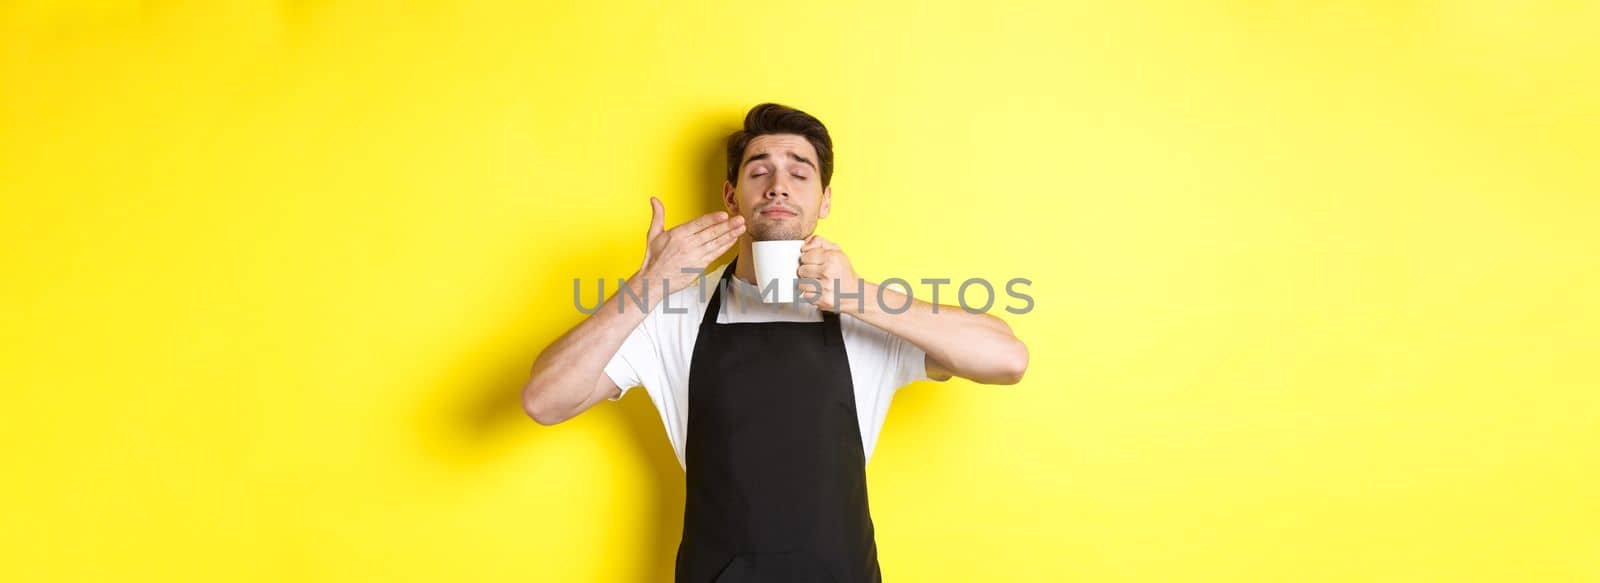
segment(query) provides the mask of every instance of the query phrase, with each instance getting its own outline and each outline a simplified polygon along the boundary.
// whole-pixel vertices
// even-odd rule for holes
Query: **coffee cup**
[[[795,303],[795,291],[799,261],[804,240],[769,240],[753,242],[753,249],[757,287],[764,303]]]

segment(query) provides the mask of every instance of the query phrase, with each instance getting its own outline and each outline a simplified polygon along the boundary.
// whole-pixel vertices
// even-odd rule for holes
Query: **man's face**
[[[814,232],[818,219],[828,216],[832,188],[823,188],[815,149],[803,136],[792,134],[771,134],[756,137],[749,142],[743,155],[737,185],[725,182],[724,200],[728,213],[745,217],[748,235],[755,241],[804,239]]]

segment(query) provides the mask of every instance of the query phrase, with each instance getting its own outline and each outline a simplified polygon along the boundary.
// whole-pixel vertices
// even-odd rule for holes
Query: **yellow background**
[[[663,196],[672,223],[715,208],[722,172],[720,141],[757,101],[787,102],[820,116],[837,140],[834,215],[821,225],[867,277],[1030,277],[1036,310],[1007,319],[1031,348],[1032,366],[1019,387],[918,383],[899,392],[869,472],[883,568],[891,581],[1600,580],[1600,270],[1600,6],[1592,2],[1361,2],[1309,9],[1285,3],[871,3],[65,2],[21,1],[0,6],[0,338],[4,463],[0,580],[619,581],[659,579],[669,573],[681,518],[681,472],[642,392],[549,429],[523,417],[516,396],[539,349],[581,318],[571,304],[572,278],[624,277],[639,265],[651,194]]]

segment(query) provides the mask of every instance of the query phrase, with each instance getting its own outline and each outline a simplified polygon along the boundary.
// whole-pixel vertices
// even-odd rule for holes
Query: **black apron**
[[[685,455],[686,495],[683,538],[677,553],[676,580],[681,583],[728,582],[881,582],[866,488],[865,461],[848,361],[837,313],[825,311],[823,322],[717,323],[723,290],[736,269],[736,259],[727,265],[706,309],[692,355],[688,389],[689,407]]]

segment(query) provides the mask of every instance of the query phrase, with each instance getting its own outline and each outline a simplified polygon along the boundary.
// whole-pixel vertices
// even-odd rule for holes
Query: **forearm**
[[[1027,349],[1002,319],[986,313],[971,313],[957,306],[940,305],[918,300],[890,288],[883,288],[872,282],[864,282],[862,302],[844,301],[840,303],[840,312],[860,319],[908,341],[924,351],[931,362],[936,363],[947,372],[985,384],[1014,384],[1020,380],[1027,366],[1028,356]],[[886,307],[895,309],[898,313],[891,313]],[[899,311],[900,306],[908,306],[904,311]]]
[[[592,314],[548,346],[535,360],[528,382],[523,391],[524,408],[530,416],[545,424],[560,422],[575,415],[604,397],[595,395],[606,365],[630,334],[662,298],[645,296],[648,280],[636,273],[625,282],[632,295],[617,291]],[[636,302],[633,298],[648,299],[648,303]],[[659,285],[652,292],[660,292]]]

